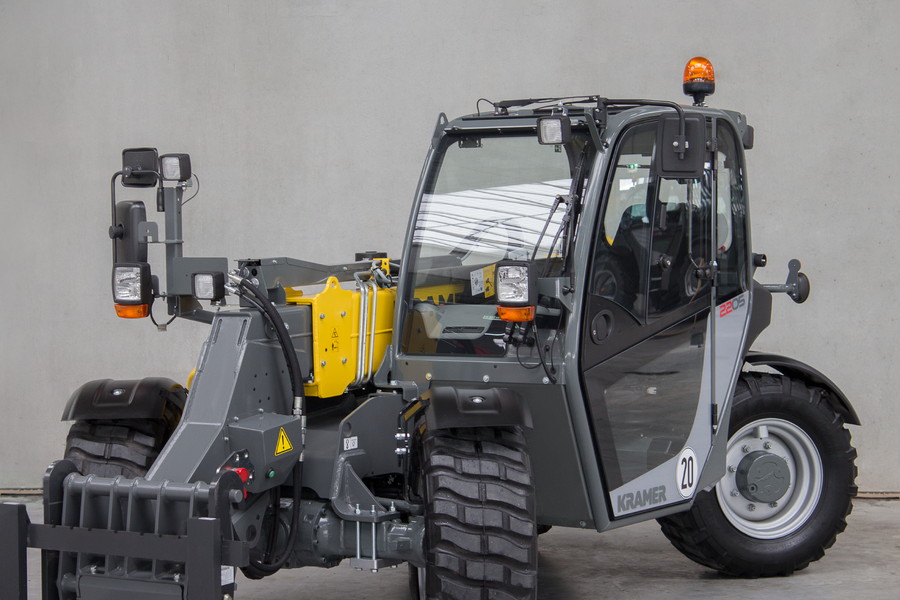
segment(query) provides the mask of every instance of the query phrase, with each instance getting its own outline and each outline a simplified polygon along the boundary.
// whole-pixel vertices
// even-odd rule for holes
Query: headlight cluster
[[[152,285],[149,263],[127,263],[114,265],[112,277],[112,290],[118,316],[126,318],[143,318],[149,314],[149,306],[152,299]]]
[[[497,265],[496,287],[497,285],[498,316],[505,321],[521,322],[533,320],[535,314],[537,299],[537,283],[533,263],[520,261],[502,261]]]

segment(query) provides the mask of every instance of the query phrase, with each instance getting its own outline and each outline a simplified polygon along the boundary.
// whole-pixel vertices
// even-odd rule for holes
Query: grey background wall
[[[900,3],[839,1],[675,2],[401,0],[258,2],[0,1],[0,250],[5,266],[0,293],[0,487],[38,487],[44,467],[62,454],[67,425],[57,421],[70,391],[85,381],[102,377],[135,378],[158,373],[184,382],[206,334],[203,326],[177,321],[163,335],[147,321],[125,321],[115,317],[109,292],[108,179],[119,166],[122,147],[151,145],[163,152],[189,152],[202,184],[200,195],[185,207],[186,254],[240,257],[286,255],[324,262],[350,260],[354,251],[376,248],[398,254],[416,182],[436,117],[473,112],[478,100],[594,93],[614,97],[656,97],[688,102],[680,92],[683,65],[692,56],[705,55],[715,63],[718,90],[709,103],[745,112],[756,129],[756,148],[748,154],[755,249],[771,259],[757,279],[783,283],[789,258],[800,257],[813,284],[813,295],[803,307],[777,296],[773,322],[756,347],[795,356],[826,372],[852,399],[865,425],[853,429],[863,490],[900,490],[897,328],[898,256],[894,234],[900,225],[897,192],[898,71]]]

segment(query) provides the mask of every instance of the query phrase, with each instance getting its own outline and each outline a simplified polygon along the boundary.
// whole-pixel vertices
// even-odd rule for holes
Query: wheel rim
[[[786,536],[796,531],[807,522],[817,506],[823,487],[823,469],[821,457],[813,440],[797,425],[786,420],[772,418],[753,421],[739,430],[729,439],[727,453],[727,473],[716,486],[717,498],[724,514],[731,524],[744,534],[759,539],[774,539]],[[770,504],[749,500],[739,490],[736,471],[742,459],[750,453],[760,451],[773,454],[782,458],[789,469],[790,484],[781,498]]]

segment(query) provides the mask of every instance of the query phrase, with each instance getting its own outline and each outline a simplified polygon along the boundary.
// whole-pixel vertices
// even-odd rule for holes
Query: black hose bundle
[[[282,317],[270,300],[249,279],[243,278],[239,280],[238,293],[259,311],[272,327],[277,337],[287,363],[293,397],[293,414],[303,419],[305,428],[305,407],[302,374],[293,344]],[[257,579],[277,572],[287,561],[296,542],[300,527],[300,510],[303,458],[303,452],[301,448],[301,457],[293,469],[293,502],[290,532],[283,555],[272,563],[264,562],[271,559],[274,552],[280,514],[280,493],[274,499],[274,512],[269,546],[261,562],[250,557],[250,566],[244,569],[247,576]]]

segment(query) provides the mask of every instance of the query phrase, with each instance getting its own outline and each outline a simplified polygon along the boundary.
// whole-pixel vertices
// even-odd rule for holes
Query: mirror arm
[[[109,230],[109,236],[112,242],[112,252],[113,264],[117,263],[116,239],[120,238],[124,236],[124,228],[117,226],[116,221],[116,205],[115,194],[116,190],[115,183],[117,178],[123,174],[123,171],[118,171],[111,177],[111,224]]]
[[[801,264],[799,260],[792,258],[789,262],[789,273],[785,284],[763,284],[763,287],[771,293],[785,293],[797,303],[801,303],[807,299],[801,295],[801,279],[809,280],[804,274],[800,273]]]

